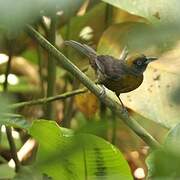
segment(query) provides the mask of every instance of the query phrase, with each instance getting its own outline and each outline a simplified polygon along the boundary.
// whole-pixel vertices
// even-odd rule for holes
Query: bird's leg
[[[122,107],[123,112],[128,113],[128,112],[121,99],[119,94],[116,93],[116,95],[118,98]]]

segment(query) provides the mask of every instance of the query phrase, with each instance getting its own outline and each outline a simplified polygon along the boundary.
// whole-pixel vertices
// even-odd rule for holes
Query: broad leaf
[[[166,0],[156,0],[155,2],[150,0],[107,0],[102,0],[112,5],[127,11],[132,14],[141,16],[145,18],[146,18],[152,22],[162,22],[160,21],[168,22],[166,21],[171,22],[178,21],[178,20],[180,16],[179,9],[180,5],[180,1],[178,0],[170,0],[172,1]]]
[[[40,16],[40,14],[46,14],[44,15],[50,14],[53,12],[57,12],[57,11],[61,12],[61,20],[66,20],[74,14],[75,14],[80,7],[84,1],[82,0],[78,0],[74,1],[68,0],[64,1],[60,0],[50,0],[52,1],[46,0],[30,0],[32,1],[27,0],[21,1],[8,0],[6,1],[0,1],[0,26],[3,28],[8,28],[9,32],[17,33],[18,30],[22,30],[22,29],[26,24],[34,22],[36,19],[37,21]]]
[[[19,171],[13,179],[14,180],[52,180],[50,179],[46,179],[44,175],[36,172],[36,170],[30,167],[21,167],[20,171]]]
[[[147,160],[148,170],[148,177],[153,180],[159,180],[163,179],[167,180],[172,179],[179,179],[180,177],[180,165],[179,167],[180,161],[180,146],[179,142],[180,134],[180,124],[179,124],[173,128],[169,132],[164,144],[163,148],[155,151],[150,154]]]
[[[173,127],[179,120],[179,103],[180,105],[179,90],[180,86],[179,82],[179,66],[180,46],[179,44],[172,50],[167,51],[162,54],[163,51],[165,51],[168,43],[168,38],[165,38],[165,35],[161,40],[165,39],[166,43],[155,38],[155,39],[144,32],[152,31],[157,33],[156,37],[161,34],[153,30],[154,28],[151,26],[143,23],[127,22],[113,25],[106,30],[103,35],[98,45],[98,53],[111,55],[115,57],[119,57],[122,50],[125,45],[128,47],[130,56],[134,53],[143,53],[146,55],[159,57],[158,61],[154,62],[148,66],[147,70],[144,74],[144,80],[141,86],[137,89],[129,93],[122,94],[121,96],[123,101],[127,106],[145,117],[161,124],[167,127]],[[138,42],[134,39],[134,35],[141,37]],[[145,33],[148,41],[147,41],[140,36]]]
[[[14,177],[15,175],[14,169],[9,167],[8,164],[1,164],[0,167],[0,179],[10,179]]]
[[[64,133],[66,132],[64,130],[62,134],[60,127],[53,122],[46,121],[40,120],[42,121],[35,121],[30,129],[30,133],[39,143],[39,150],[37,155],[36,168],[40,170],[56,180],[61,179],[65,180],[68,179],[80,180],[87,179],[118,179],[132,179],[129,168],[127,163],[120,152],[113,146],[109,143],[102,139],[96,136],[88,134],[76,134],[73,136],[66,137]]]

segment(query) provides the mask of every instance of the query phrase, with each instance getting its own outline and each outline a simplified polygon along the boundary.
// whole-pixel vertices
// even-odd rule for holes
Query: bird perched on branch
[[[110,90],[111,90],[115,93],[123,107],[125,107],[124,106],[119,96],[120,96],[121,93],[126,93],[131,91],[139,87],[143,81],[143,73],[146,69],[149,63],[157,59],[156,57],[148,57],[142,54],[138,54],[127,58],[128,54],[128,53],[126,48],[124,48],[119,58],[120,59],[117,59],[111,56],[107,55],[97,55],[96,51],[87,45],[86,44],[82,44],[72,40],[68,41],[64,41],[65,45],[68,45],[78,50],[88,57],[89,59],[90,64],[95,71],[97,75],[98,79],[98,83],[103,85]]]

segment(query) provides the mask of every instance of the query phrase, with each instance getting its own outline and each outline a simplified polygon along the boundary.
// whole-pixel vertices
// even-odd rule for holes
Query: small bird
[[[98,84],[104,85],[107,88],[115,93],[119,100],[123,108],[124,108],[124,106],[120,98],[120,94],[122,93],[126,93],[134,90],[140,86],[143,81],[143,73],[146,69],[149,63],[157,59],[156,57],[148,57],[142,54],[137,54],[127,58],[128,54],[127,48],[124,48],[119,58],[120,59],[117,59],[111,56],[107,55],[97,55],[96,51],[89,46],[72,40],[68,40],[70,41],[64,41],[65,45],[68,45],[78,50],[88,57],[89,59],[90,64],[95,71],[97,75],[97,79]]]

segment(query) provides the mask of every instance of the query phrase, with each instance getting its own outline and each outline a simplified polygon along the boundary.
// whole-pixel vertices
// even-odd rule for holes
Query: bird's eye
[[[136,64],[139,66],[143,65],[142,64],[142,61],[138,60],[137,62],[136,60]]]

